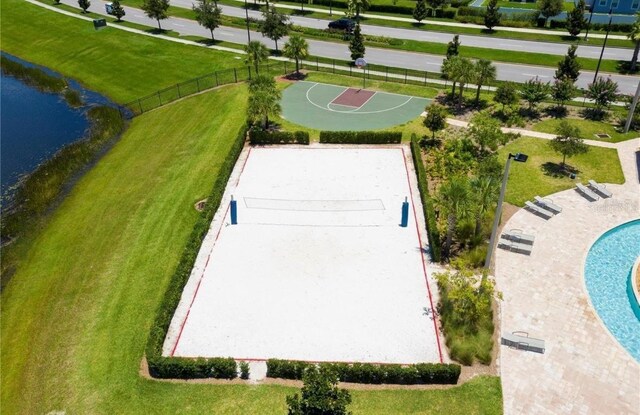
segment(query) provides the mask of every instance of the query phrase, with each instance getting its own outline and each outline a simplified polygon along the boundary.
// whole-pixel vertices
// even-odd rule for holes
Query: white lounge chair
[[[553,215],[553,214],[546,210],[541,208],[534,204],[530,201],[526,201],[525,204],[527,208],[528,208],[535,213],[545,218],[546,219],[550,219]]]
[[[502,240],[498,243],[498,247],[509,250],[509,251],[522,253],[530,256],[533,246],[529,244],[512,241],[505,241]]]
[[[502,237],[511,241],[533,245],[535,238],[535,236],[522,233],[522,230],[518,229],[513,229],[502,234]]]
[[[586,197],[591,200],[594,201],[599,199],[599,196],[586,187],[580,183],[578,183],[576,187],[576,189],[580,192]]]
[[[607,190],[605,185],[597,183],[597,182],[593,180],[589,180],[589,186],[595,191],[608,198],[612,197],[612,193],[608,189]]]
[[[556,205],[549,200],[547,199],[543,199],[543,198],[539,196],[535,196],[535,202],[540,206],[556,214],[560,213],[562,210],[561,206]]]
[[[529,333],[516,331],[512,333],[506,333],[501,336],[501,344],[512,348],[529,351],[535,352],[539,353],[544,354],[545,350],[545,344],[544,340],[529,337],[528,334]]]

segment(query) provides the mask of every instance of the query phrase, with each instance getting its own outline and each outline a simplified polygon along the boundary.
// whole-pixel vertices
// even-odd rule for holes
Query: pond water
[[[94,92],[84,89],[76,82],[68,80],[70,87],[79,92],[85,105],[78,108],[71,108],[60,94],[43,92],[15,78],[1,74],[0,83],[0,169],[1,192],[4,197],[16,185],[21,177],[32,172],[38,165],[49,158],[65,145],[81,139],[89,126],[87,111],[92,105],[115,105],[106,98]],[[36,66],[4,53],[2,55],[30,67]],[[55,77],[60,75],[46,68],[37,66]]]

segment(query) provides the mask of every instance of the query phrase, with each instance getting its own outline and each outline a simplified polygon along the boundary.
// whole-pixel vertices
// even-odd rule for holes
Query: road
[[[460,42],[465,46],[522,52],[548,54],[562,56],[566,54],[569,44],[556,42],[542,42],[500,38],[485,36],[460,35]],[[445,44],[452,40],[453,34],[447,33],[388,27],[362,24],[361,29],[364,34],[407,40],[412,40]],[[294,25],[318,29],[326,29],[330,20],[304,17],[300,16],[290,16],[290,20]],[[630,60],[633,54],[632,43],[629,42],[630,48],[606,48],[602,59],[609,60]],[[577,55],[586,58],[598,59],[602,48],[597,46],[582,46],[578,47]],[[222,13],[228,16],[245,18],[245,10],[241,8],[221,5]],[[172,6],[191,9],[193,2],[189,0],[172,0]],[[263,14],[259,11],[249,10],[249,17],[261,19]]]
[[[366,58],[369,63],[388,66],[427,71],[439,72],[443,56],[425,54],[387,49],[368,47],[366,51]],[[498,79],[519,82],[524,82],[536,76],[545,81],[552,81],[556,68],[527,65],[520,65],[495,62]],[[311,55],[342,60],[350,60],[350,53],[346,44],[312,40],[308,39],[309,49]],[[162,28],[170,29],[182,35],[199,36],[209,38],[210,34],[208,30],[200,26],[193,20],[172,17],[162,21]],[[227,27],[220,27],[214,33],[216,39],[232,43],[241,44],[247,44],[247,34],[246,29]],[[152,27],[157,27],[157,22],[147,17],[142,10],[124,6],[126,13],[125,20],[130,22]],[[620,92],[627,94],[635,93],[639,77],[612,74],[611,78],[618,83]],[[593,80],[594,73],[590,72],[583,72],[577,82],[578,86],[584,88]],[[106,15],[103,1],[93,1],[88,11],[99,14]],[[251,31],[251,40],[259,40],[271,48],[275,48],[275,44],[272,40],[265,38],[259,33]],[[61,0],[63,4],[77,7],[75,0]],[[279,42],[280,47],[286,42],[286,38]]]

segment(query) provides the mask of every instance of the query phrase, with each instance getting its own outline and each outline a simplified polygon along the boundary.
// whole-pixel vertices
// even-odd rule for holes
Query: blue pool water
[[[640,310],[629,289],[629,280],[632,268],[636,260],[640,255],[640,220],[636,220],[624,224],[610,230],[600,237],[593,245],[588,254],[585,267],[585,281],[592,303],[600,317],[608,329],[619,342],[636,360],[640,363]]]

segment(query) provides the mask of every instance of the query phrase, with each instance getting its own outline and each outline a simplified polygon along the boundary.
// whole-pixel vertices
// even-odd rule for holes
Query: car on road
[[[356,22],[351,19],[344,17],[337,20],[333,21],[328,24],[329,29],[344,30],[345,32],[352,33],[355,27],[355,23]]]

